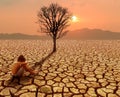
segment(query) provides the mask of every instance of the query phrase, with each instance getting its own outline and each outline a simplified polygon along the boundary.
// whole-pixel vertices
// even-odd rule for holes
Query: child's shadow
[[[28,75],[30,76],[23,76],[19,78],[14,78],[14,81],[12,77],[11,78],[11,79],[4,81],[4,85],[7,86],[12,86],[10,87],[14,86],[23,85],[28,85],[32,84],[34,79],[33,75]]]
[[[13,87],[18,90],[16,91],[18,91],[22,88],[24,88],[24,86],[32,85],[33,83],[34,77],[30,76],[24,76],[19,79],[21,80],[15,79],[13,79],[15,80],[11,82],[11,79],[7,80],[4,81],[4,86],[7,87]],[[13,92],[14,91],[12,91],[9,89],[10,96],[13,97],[17,97],[19,96],[15,96]]]

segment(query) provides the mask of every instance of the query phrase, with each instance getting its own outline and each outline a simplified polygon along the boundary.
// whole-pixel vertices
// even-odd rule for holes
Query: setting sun
[[[76,16],[72,16],[71,18],[72,22],[78,22],[78,18]]]

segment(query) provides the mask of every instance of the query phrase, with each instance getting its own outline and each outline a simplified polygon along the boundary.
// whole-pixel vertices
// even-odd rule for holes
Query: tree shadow
[[[36,62],[34,66],[31,68],[35,68],[34,69],[39,66],[39,69],[41,69],[43,63],[52,56],[55,52],[51,51],[53,52],[50,52],[47,56],[43,58],[38,62]]]

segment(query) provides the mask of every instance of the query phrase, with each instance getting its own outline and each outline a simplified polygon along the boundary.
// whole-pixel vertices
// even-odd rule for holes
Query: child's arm
[[[25,70],[30,72],[32,74],[36,74],[36,72],[27,66],[27,62],[26,64],[22,64]]]

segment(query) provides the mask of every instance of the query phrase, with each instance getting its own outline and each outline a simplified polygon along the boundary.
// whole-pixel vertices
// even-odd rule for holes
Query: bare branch
[[[68,32],[68,30],[63,32],[57,37],[57,39],[61,38],[67,34]]]
[[[45,33],[53,38],[57,38],[56,39],[63,37],[65,34],[66,36],[66,31],[64,31],[69,25],[70,13],[69,15],[68,9],[62,7],[57,4],[50,4],[50,6],[46,7],[47,6],[43,6],[38,13],[38,22],[41,29],[41,32]]]

